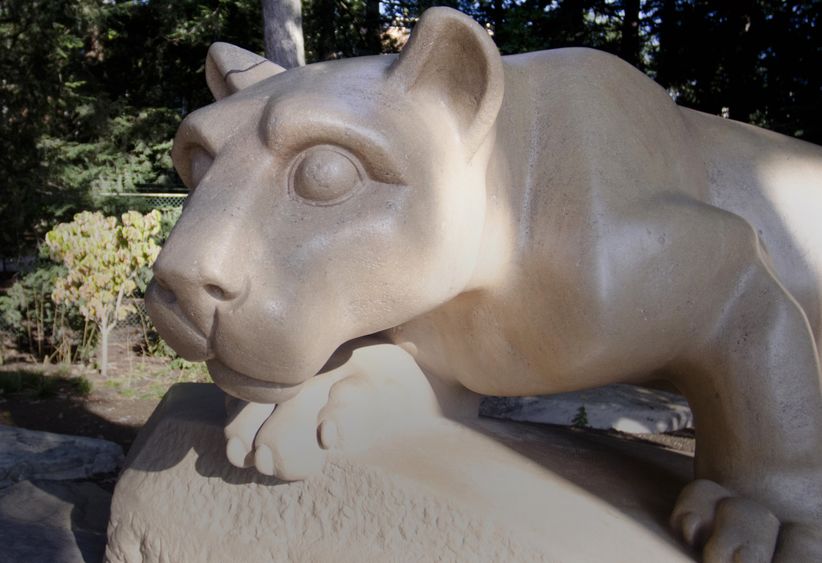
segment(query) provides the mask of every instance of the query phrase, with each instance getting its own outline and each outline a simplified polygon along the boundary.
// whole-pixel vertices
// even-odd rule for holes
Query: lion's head
[[[501,104],[503,85],[501,59],[487,33],[468,17],[449,9],[432,9],[423,16],[400,56],[368,57],[309,65],[288,71],[237,47],[217,43],[210,49],[206,67],[208,84],[218,101],[187,116],[174,141],[173,164],[191,192],[182,215],[154,266],[155,279],[147,293],[148,309],[162,337],[184,357],[206,361],[216,383],[239,398],[260,402],[280,402],[296,392],[299,384],[317,373],[337,347],[348,340],[394,327],[432,309],[462,292],[471,278],[479,252],[485,206],[484,171],[489,136]]]

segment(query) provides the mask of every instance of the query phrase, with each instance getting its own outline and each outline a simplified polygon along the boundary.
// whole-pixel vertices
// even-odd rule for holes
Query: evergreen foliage
[[[262,54],[264,48],[260,0],[0,0],[0,256],[31,255],[43,234],[55,223],[68,220],[79,210],[106,207],[105,193],[140,190],[163,191],[183,189],[169,162],[170,138],[185,114],[211,101],[203,79],[204,55],[211,41],[228,41]],[[683,105],[774,129],[813,142],[822,143],[822,8],[821,1],[741,0],[730,2],[696,0],[304,0],[303,24],[308,62],[397,51],[422,10],[435,4],[460,8],[485,25],[504,54],[575,45],[591,46],[615,53],[650,74]]]
[[[585,428],[589,427],[589,421],[587,415],[587,411],[584,405],[581,405],[577,410],[574,416],[571,421],[571,425],[575,428]]]

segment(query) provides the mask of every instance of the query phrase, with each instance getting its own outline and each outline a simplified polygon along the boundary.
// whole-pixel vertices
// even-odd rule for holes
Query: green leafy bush
[[[48,359],[66,363],[86,357],[94,344],[94,333],[93,326],[86,322],[76,306],[70,302],[56,304],[50,299],[57,280],[66,274],[66,267],[57,264],[45,263],[33,271],[21,277],[8,291],[6,295],[0,297],[0,329],[11,337],[19,350],[30,353],[40,360]]]

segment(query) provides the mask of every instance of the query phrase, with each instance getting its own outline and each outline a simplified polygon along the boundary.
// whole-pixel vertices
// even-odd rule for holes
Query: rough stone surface
[[[86,482],[39,481],[23,481],[0,490],[0,561],[20,563],[71,563],[96,562],[102,559],[105,547],[105,527],[108,519],[111,494],[92,483]]]
[[[160,335],[185,359],[206,362],[215,383],[240,400],[279,407],[239,409],[227,448],[232,463],[289,479],[318,474],[327,459],[317,446],[341,446],[370,439],[369,431],[395,433],[394,421],[417,420],[431,404],[429,392],[402,393],[411,379],[366,366],[355,371],[331,358],[343,345],[356,347],[350,361],[366,345],[357,337],[401,346],[423,371],[440,404],[456,405],[441,392],[459,390],[494,396],[553,394],[617,383],[649,383],[662,378],[685,394],[700,425],[695,480],[679,499],[673,517],[686,541],[708,540],[708,559],[729,563],[737,552],[772,554],[777,561],[822,561],[822,376],[818,351],[822,344],[822,147],[675,105],[666,90],[617,57],[589,49],[560,49],[502,57],[483,25],[452,9],[436,6],[422,14],[398,57],[358,57],[286,70],[238,47],[216,44],[207,53],[207,81],[218,102],[188,114],[176,134],[171,160],[193,194],[157,260],[145,304]]]
[[[98,474],[115,472],[121,467],[123,460],[123,450],[118,444],[100,439],[43,432],[5,426],[0,426],[0,488],[6,487],[16,482],[24,480],[59,480],[82,479]]]
[[[223,394],[212,385],[183,384],[173,387],[136,440],[115,491],[108,531],[107,560],[112,562],[165,561],[616,561],[690,561],[669,532],[665,523],[679,488],[691,478],[691,458],[643,444],[550,427],[482,419],[468,426],[444,421],[410,436],[376,446],[360,456],[343,460],[333,456],[322,474],[300,482],[285,483],[252,470],[234,468],[225,458],[223,433]]]
[[[693,415],[684,397],[671,392],[629,385],[615,384],[589,390],[546,396],[518,397],[496,397],[483,399],[480,412],[485,416],[518,421],[555,424],[560,425],[572,425],[583,407],[587,421],[585,426],[598,429],[610,429],[633,434],[668,432],[693,427]]]

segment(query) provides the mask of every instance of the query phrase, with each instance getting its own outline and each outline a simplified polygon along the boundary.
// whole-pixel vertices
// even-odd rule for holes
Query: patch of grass
[[[27,372],[15,371],[13,372],[7,372],[0,374],[0,391],[6,394],[12,394],[21,392],[28,382],[30,386],[30,379],[31,375]]]
[[[168,390],[169,386],[167,382],[158,382],[149,385],[141,391],[143,391],[139,398],[144,399],[158,399],[163,397]]]
[[[74,377],[69,380],[73,389],[77,395],[85,397],[89,395],[93,389],[93,385],[91,381],[83,376],[78,377]]]
[[[56,379],[48,376],[41,372],[19,370],[0,374],[0,390],[8,394],[24,394],[40,398],[44,398],[55,395],[57,390],[57,383]]]
[[[0,393],[11,395],[22,395],[27,397],[40,399],[53,397],[61,393],[72,396],[87,396],[91,391],[91,382],[84,377],[70,377],[67,372],[58,371],[53,375],[37,370],[0,371]]]
[[[119,390],[123,387],[123,382],[117,379],[108,379],[104,381],[103,386],[110,389]]]
[[[127,372],[121,371],[104,379],[98,376],[90,376],[95,385],[103,389],[111,390],[121,397],[128,399],[158,399],[163,397],[171,385],[182,382],[209,382],[210,378],[205,364],[201,362],[192,363],[178,358],[167,362],[155,362],[139,363]]]
[[[196,363],[190,363],[182,369],[180,369],[174,382],[210,382],[210,377],[208,371],[204,363],[200,362]]]

